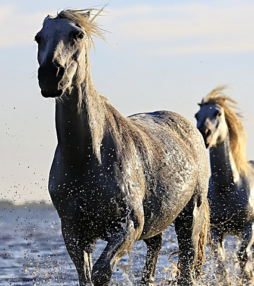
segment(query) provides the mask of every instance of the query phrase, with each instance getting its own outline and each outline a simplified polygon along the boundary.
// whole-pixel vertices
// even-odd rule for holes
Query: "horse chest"
[[[211,225],[219,225],[225,229],[229,233],[231,233],[231,230],[238,229],[242,228],[249,219],[250,214],[248,206],[248,197],[245,189],[235,187],[229,188],[211,188],[209,191],[209,199],[211,219]]]
[[[114,183],[106,185],[104,180],[94,179],[93,176],[88,176],[87,178],[74,184],[69,184],[67,183],[57,189],[50,192],[52,200],[61,220],[72,226],[75,224],[75,228],[79,231],[83,232],[93,237],[107,239],[109,233],[112,233],[116,226],[116,223],[120,221],[122,217],[126,217],[126,213],[128,209],[127,201]]]

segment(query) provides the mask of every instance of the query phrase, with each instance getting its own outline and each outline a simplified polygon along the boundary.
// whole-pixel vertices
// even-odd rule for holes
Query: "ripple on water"
[[[36,208],[32,206],[30,207],[11,207],[0,210],[1,223],[0,246],[0,286],[14,285],[15,286],[58,286],[60,285],[77,286],[77,275],[73,264],[66,250],[61,234],[59,220],[55,210],[52,208]],[[133,249],[128,255],[124,256],[118,264],[114,272],[110,286],[134,286],[138,285],[141,277],[144,264],[146,248],[143,241],[139,241],[134,244]],[[164,283],[176,275],[176,270],[177,256],[171,257],[172,263],[168,261],[169,255],[177,250],[177,242],[174,229],[171,225],[164,233],[164,239],[156,270],[156,285],[173,285],[174,283]],[[237,261],[235,251],[238,246],[238,240],[232,237],[228,237],[225,245],[227,250],[228,264],[230,276],[236,285],[240,285],[238,280],[239,268],[235,266]],[[204,266],[203,275],[198,281],[197,285],[210,285],[214,281],[212,264],[207,249],[207,260]],[[98,240],[94,254],[94,260],[96,260],[106,244],[104,241]]]

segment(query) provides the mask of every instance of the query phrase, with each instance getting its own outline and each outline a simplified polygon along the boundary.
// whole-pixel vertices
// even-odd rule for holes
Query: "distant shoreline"
[[[0,200],[0,209],[7,208],[25,208],[29,207],[40,208],[54,208],[53,204],[49,201],[49,202],[42,201],[40,202],[33,201],[21,203],[19,204],[15,204],[14,202],[7,200]]]

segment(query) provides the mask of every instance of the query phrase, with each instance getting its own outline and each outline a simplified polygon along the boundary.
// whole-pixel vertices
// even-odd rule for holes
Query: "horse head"
[[[195,117],[197,121],[197,127],[201,133],[203,137],[205,144],[206,148],[209,148],[217,145],[225,140],[228,134],[228,130],[227,123],[226,123],[224,110],[223,108],[216,104],[208,104],[204,103],[203,105],[201,102],[200,106],[200,110],[195,114]]]
[[[71,10],[65,10],[56,16],[57,17],[47,16],[44,21],[42,29],[35,35],[35,40],[38,44],[38,60],[39,64],[38,75],[39,84],[43,97],[58,97],[66,92],[70,91],[73,86],[79,85],[84,81],[85,73],[85,55],[87,48],[87,41],[89,38],[85,29],[79,22],[77,17],[71,17]],[[80,14],[80,18],[82,18],[83,22],[90,16],[90,11]],[[68,11],[70,15],[68,16]]]

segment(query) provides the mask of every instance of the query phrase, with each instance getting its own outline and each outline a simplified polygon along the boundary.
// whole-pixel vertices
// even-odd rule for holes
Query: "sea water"
[[[18,206],[8,205],[0,206],[0,286],[6,286],[10,285],[19,286],[58,286],[78,286],[77,274],[74,266],[68,254],[61,234],[60,225],[60,221],[54,208],[46,205],[31,205]],[[139,241],[134,244],[132,249],[129,254],[124,256],[115,268],[111,281],[109,286],[134,286],[139,285],[143,270],[146,252],[146,247],[144,241]],[[178,251],[177,241],[173,224],[164,233],[163,245],[159,257],[156,270],[156,281],[155,285],[175,285],[177,270],[177,254],[173,255],[170,260],[168,259],[171,254]],[[227,255],[227,261],[230,277],[235,285],[241,285],[239,278],[239,267],[236,256],[236,250],[239,246],[239,241],[233,237],[228,237],[225,244]],[[203,275],[197,280],[197,285],[216,285],[214,277],[214,268],[207,247],[206,260],[203,269]],[[93,260],[96,261],[106,244],[103,240],[98,240],[93,255]]]

